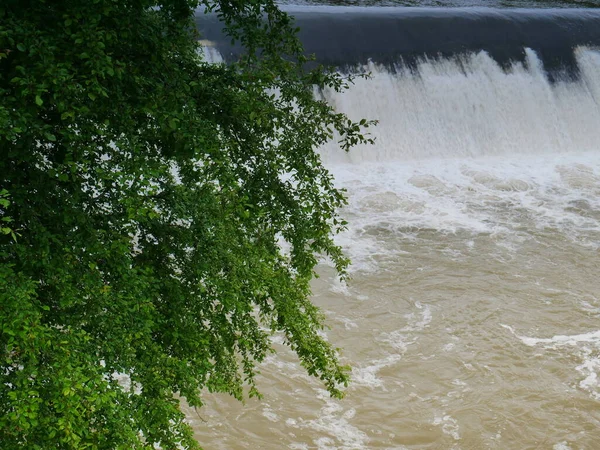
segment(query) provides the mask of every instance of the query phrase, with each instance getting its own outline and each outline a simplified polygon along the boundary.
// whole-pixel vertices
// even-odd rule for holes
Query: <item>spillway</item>
[[[299,35],[307,54],[315,54],[319,63],[346,69],[370,62],[384,65],[392,71],[398,66],[412,66],[424,58],[452,58],[484,51],[503,67],[527,60],[526,48],[535,51],[549,75],[576,74],[577,70],[573,49],[579,46],[600,46],[600,9],[507,10],[483,8],[396,8],[287,6],[286,11],[294,17],[295,23],[300,29]],[[203,39],[211,41],[227,61],[235,60],[243,50],[240,45],[231,45],[230,39],[222,33],[222,26],[216,15],[197,15],[197,23]]]

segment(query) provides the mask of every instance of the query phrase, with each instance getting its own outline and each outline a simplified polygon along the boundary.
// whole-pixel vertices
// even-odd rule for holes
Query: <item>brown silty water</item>
[[[264,362],[258,383],[265,399],[241,404],[224,396],[207,396],[207,406],[198,411],[186,410],[200,443],[207,449],[600,449],[600,252],[600,110],[595,100],[600,92],[600,54],[592,49],[578,49],[582,80],[551,84],[542,76],[534,53],[529,54],[530,64],[503,71],[485,54],[474,55],[460,66],[448,60],[421,64],[418,75],[395,73],[372,66],[373,79],[361,81],[345,94],[323,93],[330,103],[353,117],[380,118],[374,148],[360,148],[347,155],[332,146],[323,150],[323,157],[340,186],[348,189],[349,205],[343,212],[350,229],[337,238],[353,261],[351,281],[340,284],[325,261],[320,267],[321,277],[314,282],[314,302],[322,307],[328,319],[327,339],[341,349],[342,362],[352,365],[352,382],[343,401],[330,399],[318,381],[309,378],[275,335],[275,347],[281,351]]]

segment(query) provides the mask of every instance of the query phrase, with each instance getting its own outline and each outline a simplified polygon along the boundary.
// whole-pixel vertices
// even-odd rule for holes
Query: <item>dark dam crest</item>
[[[379,8],[357,7],[286,7],[300,29],[299,35],[307,53],[316,54],[318,62],[344,69],[367,63],[371,61],[394,70],[399,65],[413,67],[420,60],[426,58],[452,58],[471,53],[485,51],[504,68],[514,62],[526,60],[525,49],[529,48],[536,52],[551,78],[578,74],[574,50],[577,46],[600,47],[600,9],[500,9],[478,8],[413,8],[393,7]],[[222,25],[215,15],[204,15],[200,13],[196,20],[203,39],[210,41],[227,62],[235,60],[242,51],[240,46],[234,45],[222,34]]]

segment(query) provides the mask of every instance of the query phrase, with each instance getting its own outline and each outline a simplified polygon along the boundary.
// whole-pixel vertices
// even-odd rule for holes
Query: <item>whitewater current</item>
[[[370,65],[371,79],[359,79],[346,93],[321,92],[336,109],[356,118],[378,119],[380,124],[372,131],[377,143],[344,153],[334,143],[322,150],[322,158],[335,177],[337,185],[347,189],[349,204],[341,213],[349,221],[348,230],[336,238],[353,262],[349,283],[339,283],[325,260],[319,268],[321,277],[314,282],[314,302],[325,310],[330,328],[326,337],[341,350],[342,363],[352,365],[352,382],[343,401],[332,400],[317,381],[310,378],[275,336],[278,353],[265,360],[258,383],[265,399],[241,404],[224,396],[208,396],[205,408],[187,411],[199,441],[206,449],[544,449],[567,450],[600,448],[600,156],[600,52],[582,47],[576,50],[580,78],[549,83],[535,53],[527,50],[527,61],[504,71],[485,52],[452,60],[423,60],[416,70],[388,70]]]

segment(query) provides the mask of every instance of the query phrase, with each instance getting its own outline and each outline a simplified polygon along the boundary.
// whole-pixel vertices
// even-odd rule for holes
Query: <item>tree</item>
[[[255,367],[271,350],[271,334],[281,332],[308,372],[322,380],[334,397],[349,380],[332,347],[317,334],[323,325],[321,313],[310,301],[310,283],[319,255],[328,255],[342,276],[348,262],[331,238],[345,226],[336,211],[345,201],[315,150],[336,134],[343,148],[367,140],[361,133],[368,122],[354,123],[314,97],[313,89],[344,89],[348,80],[322,69],[308,70],[291,21],[271,0],[162,0],[4,0],[0,6],[0,346],[0,440],[3,449],[73,449],[196,448],[179,406],[178,396],[199,407],[205,390],[229,393],[239,399],[256,395]],[[220,15],[230,36],[243,44],[248,52],[236,65],[211,65],[202,61],[192,23],[195,7]]]

